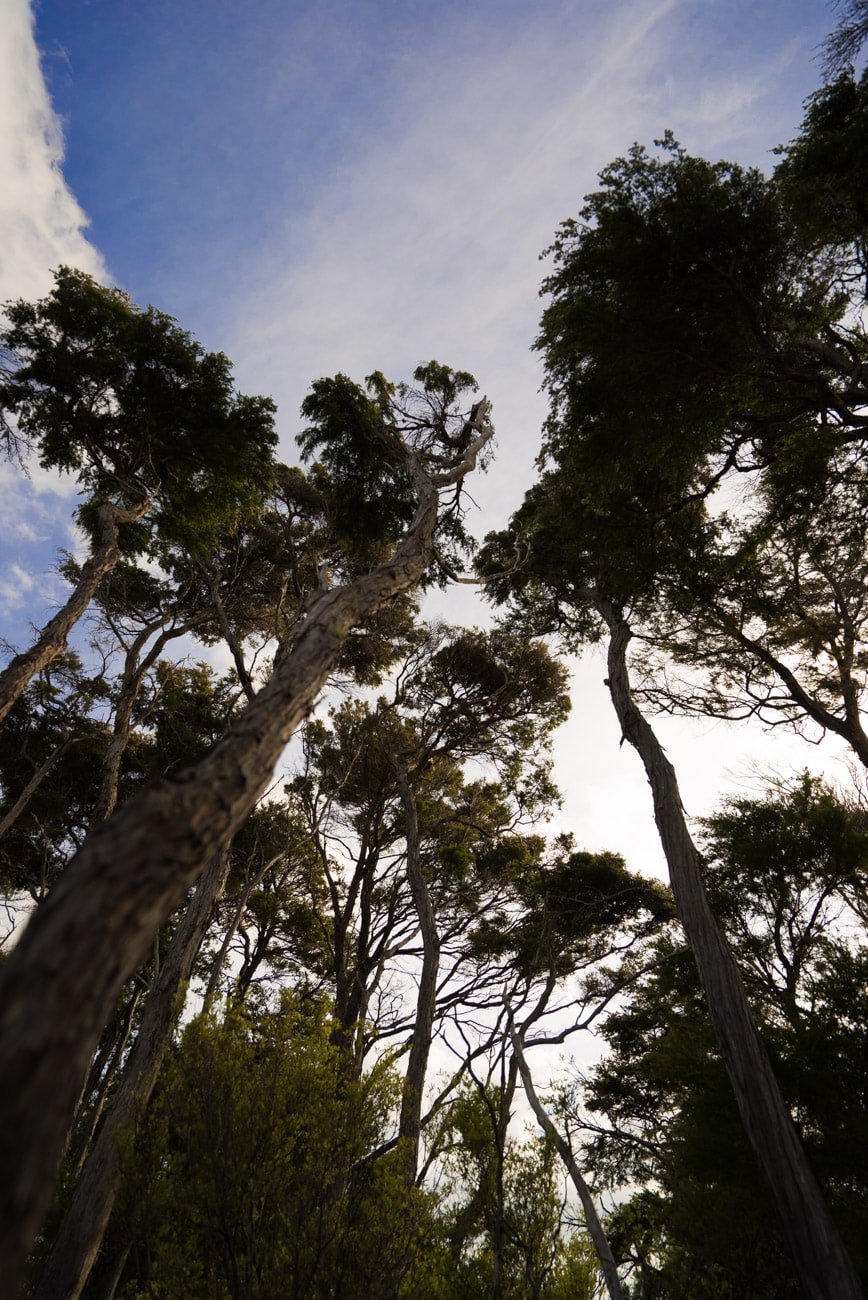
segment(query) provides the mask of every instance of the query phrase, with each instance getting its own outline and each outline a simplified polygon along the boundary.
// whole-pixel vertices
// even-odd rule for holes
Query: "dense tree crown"
[[[489,538],[478,562],[494,599],[509,604],[528,632],[558,634],[571,648],[608,634],[609,687],[620,726],[645,766],[677,906],[742,1121],[776,1206],[805,1295],[861,1295],[853,1265],[811,1167],[808,1143],[775,1076],[773,1044],[763,1044],[762,1015],[751,1009],[744,950],[734,943],[703,879],[702,859],[682,813],[675,774],[640,706],[734,718],[757,715],[766,722],[841,736],[864,765],[868,756],[860,708],[864,692],[865,488],[865,205],[864,132],[860,130],[868,83],[845,73],[810,101],[802,130],[771,176],[691,157],[668,135],[651,152],[639,146],[605,170],[578,218],[563,224],[549,253],[553,260],[539,340],[550,401],[537,481],[505,531]]]
[[[64,567],[70,599],[0,674],[0,879],[14,936],[0,963],[0,1246],[4,1283],[38,1300],[63,1298],[489,1300],[858,1300],[868,1267],[865,1062],[868,823],[862,774],[847,791],[807,776],[782,777],[688,825],[674,772],[648,718],[656,710],[835,734],[865,766],[866,558],[866,82],[842,64],[859,46],[864,4],[852,0],[827,51],[832,72],[770,174],[689,156],[670,134],[615,161],[552,245],[538,345],[550,402],[536,480],[507,527],[477,549],[466,523],[464,481],[489,455],[492,409],[471,375],[431,360],[405,382],[340,375],[316,380],[302,406],[301,467],[277,462],[271,400],[238,393],[227,358],[204,350],[170,318],[67,268],[43,302],[10,304],[1,342],[0,417],[7,447],[76,474],[89,555]],[[559,801],[550,744],[572,701],[559,650],[606,638],[609,690],[623,736],[644,763],[670,884],[548,822]],[[420,595],[475,569],[504,618],[481,629],[424,620]],[[583,1075],[571,1064],[572,1045],[593,1032],[600,1050]]]

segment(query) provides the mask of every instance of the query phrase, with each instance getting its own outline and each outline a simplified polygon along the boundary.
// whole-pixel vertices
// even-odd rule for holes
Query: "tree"
[[[740,548],[743,524],[716,511],[714,492],[738,478],[754,487],[757,514],[746,523],[762,538],[797,517],[801,537],[812,529],[812,509],[833,479],[847,487],[843,466],[858,458],[864,423],[863,337],[846,324],[840,287],[850,264],[849,243],[828,241],[821,259],[806,250],[780,192],[757,173],[689,157],[668,137],[661,159],[638,147],[606,170],[578,220],[563,224],[553,247],[555,269],[543,287],[551,295],[541,334],[551,406],[541,458],[543,473],[504,535],[490,539],[481,561],[493,596],[511,602],[534,631],[557,631],[575,646],[609,632],[608,685],[623,733],[645,764],[676,903],[698,965],[709,1009],[747,1130],[774,1193],[806,1291],[827,1296],[860,1295],[860,1288],[814,1181],[756,1032],[741,980],[704,895],[700,859],[684,819],[674,772],[632,693],[626,650],[631,642],[663,647],[673,614],[698,628],[722,593],[718,580]],[[862,739],[853,707],[854,658],[839,655],[840,724],[857,749]],[[795,710],[809,707],[788,664],[773,657],[770,665],[788,688]],[[736,617],[717,625],[744,649],[756,625]],[[809,645],[807,621],[790,623],[790,645]],[[753,653],[761,661],[771,650],[761,636]]]
[[[14,657],[0,676],[0,723],[33,675],[63,651],[70,631],[122,554],[156,553],[180,539],[205,553],[220,531],[252,510],[270,479],[274,443],[273,402],[236,393],[227,357],[205,351],[169,317],[152,308],[142,311],[120,290],[105,288],[80,271],[60,268],[50,297],[33,304],[21,300],[5,306],[9,324],[0,335],[0,348],[10,357],[0,384],[0,423],[36,450],[41,465],[74,472],[87,496],[78,516],[94,547],[68,600],[29,650]]]
[[[864,0],[835,0],[841,11],[841,18],[838,25],[824,42],[824,70],[827,80],[834,80],[847,72],[858,54],[862,46],[868,38],[868,8]]]
[[[852,925],[851,893],[864,894],[865,816],[816,781],[769,790],[763,799],[736,799],[705,823],[706,872],[713,906],[736,956],[789,1106],[862,1275],[866,1270],[864,1209],[866,1097],[861,1063],[864,1053],[863,992],[866,951]],[[578,1120],[593,1134],[590,1162],[611,1185],[637,1184],[641,1187],[614,1216],[613,1241],[621,1259],[630,1262],[643,1294],[773,1297],[799,1294],[781,1230],[770,1221],[771,1200],[753,1165],[704,1008],[690,955],[675,935],[656,941],[657,959],[600,1027],[610,1050],[591,1076],[583,1096],[591,1117]]]
[[[333,710],[329,720],[309,724],[304,733],[305,763],[287,789],[303,810],[320,868],[310,875],[310,906],[322,937],[310,956],[310,976],[328,981],[350,1074],[358,1076],[367,1053],[385,1040],[406,1037],[407,1067],[398,1134],[410,1183],[416,1178],[426,1072],[435,1025],[450,1008],[499,1002],[491,987],[503,974],[480,958],[473,931],[503,884],[486,872],[490,853],[502,838],[517,837],[519,827],[541,813],[554,793],[547,771],[550,734],[568,708],[563,670],[542,648],[502,631],[490,632],[419,626],[395,670],[392,689],[370,705],[353,700]],[[419,988],[401,991],[412,971]],[[257,956],[266,958],[258,925]]]
[[[254,1297],[393,1297],[416,1251],[427,1217],[424,1197],[408,1193],[387,1163],[363,1159],[382,1139],[395,1099],[396,1080],[382,1064],[352,1085],[345,1079],[324,1000],[285,995],[277,1011],[256,1015],[235,1006],[221,1019],[201,1016],[188,1027],[160,1089],[156,1106],[135,1146],[127,1142],[129,1181],[126,1193],[127,1228],[137,1239],[131,1262],[141,1284],[150,1282],[165,1296],[208,1297],[217,1290],[242,1300]]]
[[[313,412],[307,447],[320,450],[335,465],[329,481],[338,500],[357,464],[371,493],[388,496],[391,478],[403,482],[414,513],[406,530],[395,536],[401,522],[383,510],[378,549],[386,557],[369,568],[346,547],[346,580],[310,595],[302,618],[279,648],[272,676],[214,749],[193,767],[144,789],[91,835],[35,917],[3,968],[0,1055],[6,1086],[3,1132],[4,1167],[15,1172],[4,1183],[3,1241],[12,1285],[20,1278],[26,1252],[44,1210],[70,1118],[96,1042],[125,979],[140,964],[157,928],[205,867],[242,824],[267,784],[281,752],[339,659],[347,633],[425,577],[438,533],[456,535],[459,486],[491,436],[487,402],[476,403],[472,425],[454,407],[470,380],[439,367],[420,369],[420,395],[371,380],[372,396],[335,380],[342,401]],[[366,443],[359,444],[352,416],[364,415]],[[364,459],[371,437],[378,455]]]
[[[439,1126],[445,1186],[441,1202],[439,1231],[417,1264],[406,1292],[414,1300],[458,1298],[462,1300],[560,1300],[560,1296],[586,1300],[597,1294],[595,1273],[580,1233],[566,1233],[564,1200],[555,1171],[554,1149],[544,1141],[508,1139],[499,1131],[502,1100],[495,1088],[466,1085],[452,1101]]]

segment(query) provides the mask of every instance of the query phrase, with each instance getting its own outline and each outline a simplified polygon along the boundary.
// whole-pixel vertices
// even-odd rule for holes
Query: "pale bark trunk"
[[[610,692],[623,734],[641,757],[652,792],[655,818],[668,866],[677,909],[698,968],[711,1019],[746,1132],[769,1185],[789,1244],[800,1284],[810,1300],[862,1300],[863,1291],[809,1165],[754,1024],[738,968],[712,914],[702,882],[701,861],[686,824],[675,773],[654,732],[632,699],[626,660],[630,630],[618,607],[597,592],[594,601],[610,632],[608,663]]]
[[[99,1280],[99,1290],[93,1300],[113,1300],[121,1280],[126,1263],[132,1248],[133,1242],[127,1237],[120,1245],[116,1246],[108,1268],[104,1276]]]
[[[62,1295],[67,1300],[78,1300],[98,1254],[109,1222],[122,1177],[120,1136],[134,1128],[150,1098],[178,1016],[177,994],[188,979],[228,873],[228,852],[220,852],[203,877],[171,941],[160,972],[146,1004],[138,1034],[118,1086],[107,1109],[105,1119],[88,1156],[51,1251],[34,1290],[34,1300],[54,1300]]]
[[[349,584],[323,593],[276,661],[272,677],[211,752],[194,767],[141,791],[94,831],[31,920],[21,940],[0,969],[0,1161],[0,1262],[12,1294],[21,1286],[28,1251],[45,1212],[70,1121],[96,1042],[123,984],[145,958],[154,934],[222,845],[238,831],[265,788],[290,737],[314,703],[340,655],[346,634],[387,602],[417,584],[430,560],[438,510],[437,487],[455,483],[474,466],[476,454],[492,435],[486,424],[460,466],[431,480],[414,457],[410,462],[419,502],[414,519],[392,559]]]
[[[83,566],[79,581],[66,603],[43,629],[38,639],[30,649],[14,657],[0,675],[0,725],[32,678],[65,650],[71,629],[86,611],[101,581],[116,565],[119,559],[118,524],[138,520],[147,511],[147,503],[127,509],[106,502],[99,509],[101,539],[99,547]]]
[[[399,1124],[399,1141],[404,1141],[404,1171],[407,1184],[413,1185],[416,1175],[421,1127],[423,1093],[432,1039],[440,956],[440,943],[433,907],[422,869],[419,847],[419,831],[416,804],[405,770],[398,766],[398,782],[406,818],[406,856],[407,874],[414,905],[420,924],[423,952],[416,1013],[407,1068],[403,1086]]]
[[[513,1049],[527,1098],[541,1127],[556,1148],[569,1174],[583,1207],[586,1225],[597,1255],[608,1293],[612,1300],[625,1300],[613,1255],[595,1205],[591,1191],[578,1167],[569,1144],[554,1124],[538,1097],[524,1052],[520,1036],[510,1023],[510,1032]]]

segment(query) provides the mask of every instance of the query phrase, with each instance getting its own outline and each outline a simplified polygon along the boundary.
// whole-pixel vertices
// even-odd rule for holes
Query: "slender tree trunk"
[[[402,1094],[398,1137],[405,1142],[405,1179],[409,1187],[414,1183],[417,1170],[424,1086],[432,1038],[440,955],[440,942],[433,908],[421,864],[416,803],[406,771],[400,764],[396,764],[398,782],[406,818],[406,852],[407,874],[413,900],[419,920],[422,939],[423,957],[412,1040]]]
[[[415,456],[407,455],[419,503],[413,520],[392,558],[356,580],[321,594],[276,662],[271,679],[236,720],[225,737],[198,764],[139,793],[92,833],[29,923],[22,938],[0,970],[0,1122],[0,1266],[13,1295],[21,1287],[28,1252],[48,1204],[68,1128],[96,1042],[124,982],[144,960],[154,934],[215,854],[240,828],[266,786],[290,737],[311,708],[339,658],[347,632],[420,580],[430,560],[438,511],[438,487],[454,484],[473,467],[477,453],[492,435],[483,403],[482,429],[461,464],[431,479]]]
[[[104,1276],[99,1279],[99,1287],[93,1300],[113,1300],[122,1277],[133,1243],[132,1239],[126,1234],[123,1241],[115,1247]]]
[[[187,982],[228,873],[228,851],[220,852],[202,879],[170,943],[159,976],[145,1006],[140,1028],[118,1087],[111,1100],[101,1128],[86,1161],[53,1246],[34,1291],[34,1300],[78,1300],[99,1252],[111,1215],[122,1177],[119,1137],[135,1127],[151,1096],[178,1014],[177,996],[180,988]]]
[[[578,1167],[569,1144],[554,1124],[538,1097],[524,1052],[520,1035],[513,1026],[510,1017],[510,1032],[513,1049],[526,1095],[540,1125],[557,1150],[569,1174],[583,1207],[586,1225],[599,1260],[606,1287],[611,1300],[625,1300],[624,1294],[610,1246],[596,1209],[590,1189]]]
[[[179,626],[170,628],[162,632],[144,658],[140,660],[139,655],[151,634],[165,623],[164,619],[142,630],[136,638],[126,656],[125,666],[114,718],[113,733],[104,757],[101,778],[93,815],[93,824],[107,820],[116,807],[123,756],[130,741],[135,703],[145,675],[156,662],[167,644],[191,630],[198,620],[191,619]]]
[[[94,824],[105,821],[116,807],[122,757],[129,741],[134,704],[147,665],[140,663],[139,654],[156,627],[152,625],[143,629],[136,638],[126,654],[124,670],[114,715],[113,733],[103,758],[102,769],[93,815]]]
[[[241,646],[230,625],[220,593],[218,575],[212,566],[201,563],[200,568],[206,579],[215,612],[222,631],[224,640],[233,658],[240,683],[249,702],[253,700],[255,693],[252,681],[245,662]]]
[[[236,907],[232,918],[213,962],[203,1000],[203,1011],[210,1011],[217,993],[221,973],[232,941],[240,923],[247,902],[255,882],[251,880],[245,885]]]
[[[109,1097],[110,1090],[123,1062],[123,1056],[132,1033],[133,1019],[142,991],[138,988],[129,1001],[119,1028],[120,1032],[115,1034],[113,1048],[102,1072],[97,1078],[96,1095],[86,1115],[86,1123],[81,1122],[77,1141],[68,1161],[77,1180],[88,1155]]]
[[[85,612],[102,579],[115,567],[119,559],[118,534],[119,524],[140,519],[148,507],[147,503],[127,509],[105,502],[99,509],[101,543],[82,568],[79,581],[66,603],[46,625],[34,645],[27,651],[14,657],[0,675],[0,724],[4,720],[33,677],[65,650],[71,629]]]
[[[623,734],[641,757],[652,792],[655,818],[670,873],[670,880],[679,915],[698,968],[711,1019],[746,1132],[769,1185],[789,1244],[800,1284],[809,1300],[862,1300],[863,1291],[809,1165],[754,1024],[739,971],[708,904],[702,880],[701,861],[686,824],[675,773],[654,732],[632,699],[626,660],[630,630],[618,607],[597,592],[594,601],[610,632],[608,663],[610,692]]]
[[[483,1091],[483,1098],[487,1105],[492,1122],[496,1155],[495,1178],[495,1220],[492,1232],[492,1274],[490,1292],[491,1300],[499,1300],[502,1294],[505,1239],[505,1162],[508,1127],[517,1081],[517,1064],[514,1059],[510,1060],[508,1070],[504,1070],[504,1058],[502,1054],[501,1059],[501,1085],[496,1114]]]
[[[74,741],[72,737],[66,737],[52,752],[35,772],[10,810],[0,821],[0,837],[7,833],[27,807],[31,799],[56,762]]]
[[[203,999],[203,1011],[209,1011],[216,996],[220,977],[232,941],[238,929],[246,906],[252,893],[260,884],[269,870],[275,866],[293,848],[289,848],[265,862],[256,873],[245,882],[240,895],[231,921],[227,929],[211,968]]]

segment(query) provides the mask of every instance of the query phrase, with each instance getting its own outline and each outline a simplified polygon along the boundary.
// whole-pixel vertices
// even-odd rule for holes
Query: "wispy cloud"
[[[12,563],[7,568],[0,582],[0,604],[13,607],[20,605],[25,595],[34,588],[34,579],[18,563]]]
[[[61,169],[64,151],[62,126],[52,108],[44,80],[34,36],[29,0],[5,0],[3,7],[3,30],[0,42],[0,119],[4,123],[0,138],[0,302],[17,297],[35,297],[45,292],[50,285],[50,269],[62,263],[75,265],[105,279],[106,269],[100,256],[84,234],[88,220],[64,181]]]
[[[753,67],[737,85],[729,66],[697,76],[679,56],[684,15],[697,7],[684,0],[634,0],[605,7],[554,3],[509,26],[452,17],[442,38],[410,52],[384,93],[389,102],[368,135],[358,130],[356,155],[331,179],[303,220],[296,215],[253,252],[240,250],[243,281],[227,306],[227,346],[247,387],[270,392],[278,399],[286,441],[296,432],[298,406],[312,378],[342,369],[358,377],[377,367],[399,377],[430,356],[473,370],[494,402],[500,452],[488,482],[473,487],[484,508],[485,527],[497,524],[516,506],[531,473],[543,412],[540,363],[530,350],[539,317],[540,250],[550,242],[558,221],[575,212],[600,167],[638,138],[649,139],[671,124],[690,148],[745,133],[758,101],[774,83]]]

